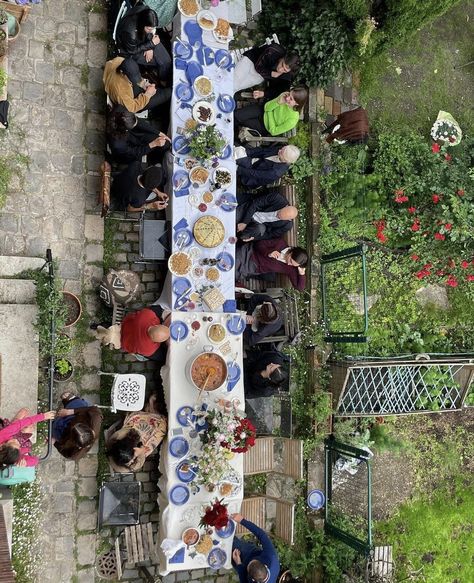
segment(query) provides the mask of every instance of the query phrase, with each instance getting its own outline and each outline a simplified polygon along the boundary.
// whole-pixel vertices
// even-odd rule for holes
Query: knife
[[[186,295],[191,291],[192,287],[191,285],[188,289],[187,289],[176,299],[174,307],[175,309],[181,307],[186,301]]]

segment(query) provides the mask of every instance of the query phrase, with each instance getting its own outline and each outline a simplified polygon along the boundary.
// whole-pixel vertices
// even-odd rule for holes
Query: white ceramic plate
[[[197,15],[196,18],[199,25],[203,30],[208,30],[213,31],[217,24],[217,18],[214,13],[208,10],[200,10]]]
[[[192,111],[192,116],[194,120],[205,125],[209,125],[214,123],[216,116],[215,111],[213,107],[209,102],[205,101],[199,101],[194,104]],[[210,110],[210,114],[208,119],[206,120],[201,119],[200,114],[200,108],[202,107]]]
[[[196,0],[195,3],[196,3],[196,7],[195,11],[187,12],[186,13],[183,9],[183,0],[178,0],[178,10],[185,16],[189,17],[193,17],[197,15],[201,9],[200,3]]]
[[[194,81],[193,86],[196,93],[202,97],[207,97],[212,94],[213,88],[212,82],[209,78],[209,77],[203,75],[199,75]],[[199,85],[206,79],[209,83],[210,90],[207,92],[203,92],[199,90]]]
[[[229,187],[232,182],[232,175],[231,171],[227,168],[222,166],[219,166],[214,170],[213,175],[213,180],[214,184],[219,183],[222,189],[225,189]],[[228,181],[223,183],[222,178],[220,182],[217,176],[217,175],[221,173],[225,173],[228,177]]]
[[[225,44],[229,43],[234,37],[234,35],[232,27],[230,27],[229,30],[228,36],[223,36],[217,33],[216,30],[213,30],[213,35],[215,39],[216,40],[220,43]],[[216,21],[216,25],[217,27],[217,23]]]

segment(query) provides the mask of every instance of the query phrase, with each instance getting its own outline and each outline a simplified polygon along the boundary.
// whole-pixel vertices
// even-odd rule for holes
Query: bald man
[[[293,227],[293,220],[298,216],[298,211],[296,207],[289,205],[287,199],[277,191],[272,191],[267,194],[256,197],[249,194],[242,193],[238,195],[238,206],[236,210],[237,230],[238,237],[244,242],[279,238]]]
[[[164,363],[166,358],[166,343],[170,337],[169,324],[169,317],[163,320],[163,310],[159,305],[154,305],[129,314],[123,320],[121,324],[106,328],[98,326],[96,332],[98,338],[105,345],[111,345],[128,353],[140,355],[149,359]]]

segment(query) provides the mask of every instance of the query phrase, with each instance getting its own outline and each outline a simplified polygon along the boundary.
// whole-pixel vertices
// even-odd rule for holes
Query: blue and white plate
[[[179,156],[183,156],[187,154],[191,151],[188,141],[184,136],[178,135],[173,141],[173,153]]]
[[[207,558],[209,566],[213,569],[217,570],[223,567],[227,559],[227,555],[225,551],[218,547],[211,550]]]
[[[178,341],[183,341],[187,336],[189,332],[189,329],[186,323],[178,320],[171,322],[170,329],[170,336],[173,340]]]
[[[221,538],[227,538],[233,535],[233,534],[235,530],[235,522],[231,519],[229,519],[227,526],[221,529],[216,529],[216,534]]]
[[[181,190],[186,188],[190,186],[190,181],[189,176],[186,170],[182,169],[179,169],[174,172],[173,177],[173,187],[177,190]]]
[[[321,490],[315,489],[308,494],[307,501],[309,507],[314,510],[318,510],[324,507],[325,501],[325,495]]]
[[[174,52],[175,56],[184,59],[188,59],[192,56],[193,50],[192,46],[188,42],[177,39],[174,44]]]
[[[191,465],[191,460],[184,460],[180,462],[176,468],[176,473],[179,480],[185,483],[191,482],[195,479],[196,475],[196,471]],[[183,465],[189,466],[189,469],[187,471],[183,470]]]
[[[238,315],[233,315],[227,322],[227,328],[232,334],[237,335],[242,334],[246,327],[246,318]]]
[[[230,382],[237,382],[240,378],[241,374],[241,370],[239,365],[236,363],[231,362],[227,364],[228,370],[228,376],[227,380]]]
[[[232,147],[229,143],[224,149],[222,153],[218,158],[222,160],[228,159],[232,154],[233,150],[232,151]]]
[[[176,415],[179,424],[184,427],[188,427],[192,425],[196,422],[196,417],[193,412],[194,411],[193,407],[185,405],[179,408]]]
[[[179,83],[175,89],[175,94],[177,98],[181,101],[187,102],[191,101],[194,95],[194,91],[191,85],[184,83]]]
[[[226,212],[230,212],[235,211],[237,201],[236,196],[228,192],[224,192],[218,200],[218,204],[221,209]]]
[[[189,444],[187,440],[182,436],[177,436],[172,439],[169,443],[169,451],[172,456],[178,458],[182,458],[188,453],[189,449]]]
[[[173,236],[174,241],[178,248],[182,248],[186,247],[190,245],[193,239],[192,232],[188,229],[178,229]],[[185,292],[183,289],[181,293]]]
[[[226,252],[222,252],[218,254],[216,258],[218,262],[217,266],[220,271],[227,272],[231,270],[234,265],[234,259],[230,253]]]
[[[172,287],[173,292],[178,296],[182,295],[185,291],[191,287],[191,283],[190,280],[184,277],[179,277],[174,279]]]
[[[170,490],[169,494],[169,498],[172,503],[176,505],[182,505],[186,503],[189,499],[190,495],[189,489],[185,486],[180,484],[175,486]]]
[[[228,94],[221,94],[217,99],[217,105],[220,110],[224,113],[230,113],[235,110],[236,104],[234,98]]]
[[[220,49],[215,52],[215,63],[218,67],[219,68],[224,69],[228,67],[232,64],[232,57],[228,50],[222,49]]]

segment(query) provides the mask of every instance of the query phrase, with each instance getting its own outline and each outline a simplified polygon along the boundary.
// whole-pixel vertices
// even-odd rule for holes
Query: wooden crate
[[[30,9],[30,5],[19,5],[4,1],[5,0],[0,0],[0,8],[2,8],[7,12],[12,15],[16,17],[20,24],[25,21],[29,13]]]

